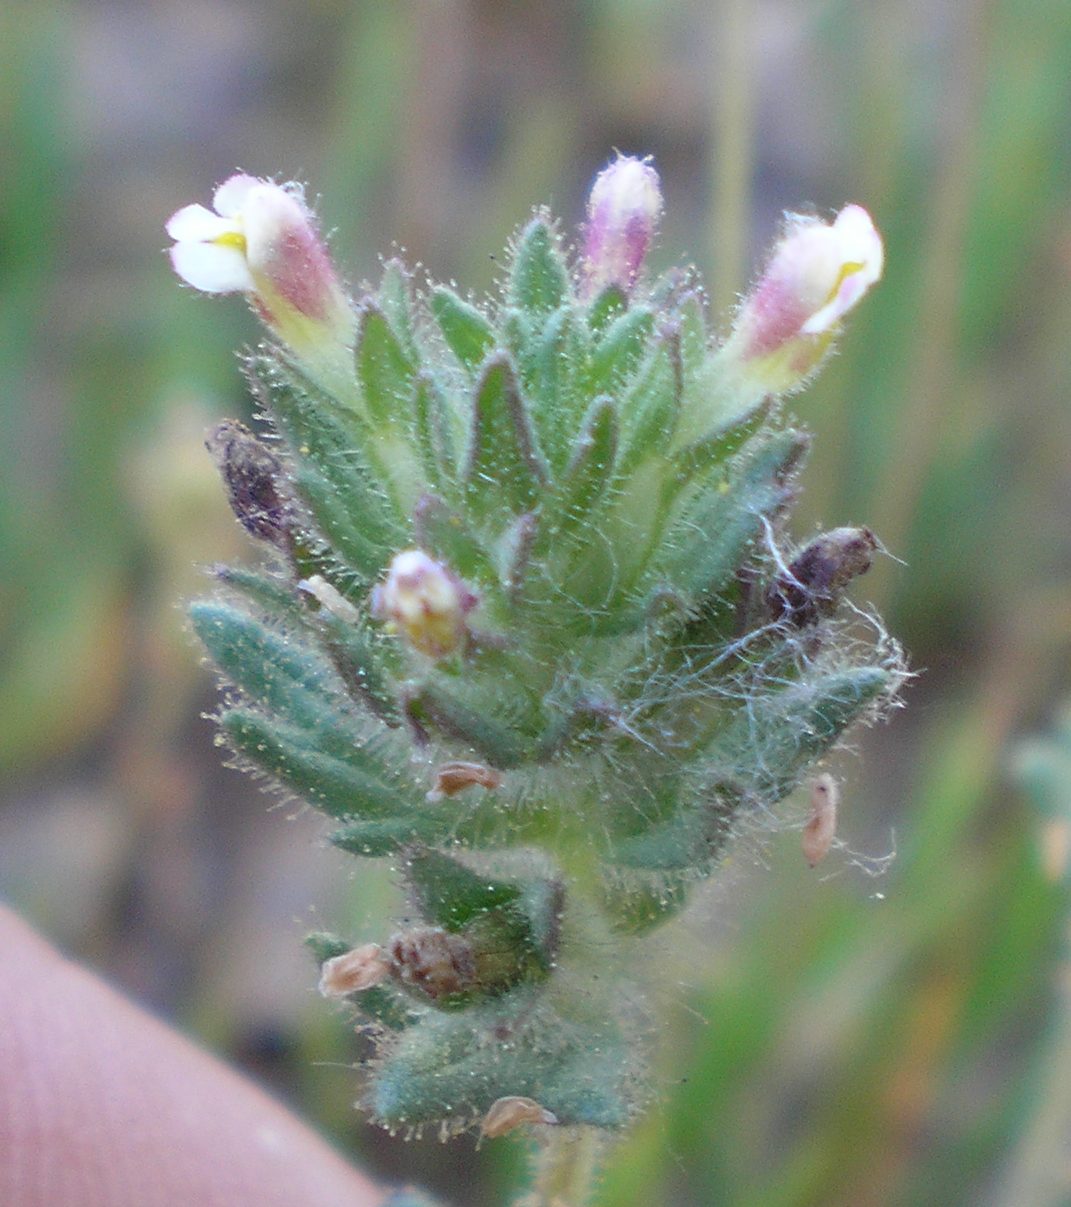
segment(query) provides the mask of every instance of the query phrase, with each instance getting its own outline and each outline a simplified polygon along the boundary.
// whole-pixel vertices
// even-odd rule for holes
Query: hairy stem
[[[550,1136],[535,1157],[535,1184],[532,1190],[516,1203],[516,1207],[586,1207],[593,1189],[598,1157],[603,1144],[603,1138],[595,1128],[575,1127],[552,1131]]]

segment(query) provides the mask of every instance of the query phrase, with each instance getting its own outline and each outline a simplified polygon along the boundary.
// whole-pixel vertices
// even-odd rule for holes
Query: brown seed
[[[472,762],[455,761],[443,764],[437,769],[434,786],[427,794],[427,800],[433,802],[454,796],[470,786],[478,785],[490,790],[498,788],[502,781],[501,773],[487,766]]]
[[[802,832],[802,850],[809,864],[812,868],[824,859],[832,845],[836,830],[839,789],[835,780],[827,773],[823,773],[812,782],[810,799],[811,809],[810,817]]]
[[[496,1138],[506,1134],[525,1124],[537,1124],[552,1125],[558,1122],[557,1117],[531,1098],[520,1096],[506,1096],[495,1101],[484,1116],[481,1127],[481,1136],[489,1138]]]
[[[390,964],[381,947],[374,943],[368,943],[325,961],[322,966],[319,990],[324,997],[341,997],[373,987],[386,979],[390,971]]]

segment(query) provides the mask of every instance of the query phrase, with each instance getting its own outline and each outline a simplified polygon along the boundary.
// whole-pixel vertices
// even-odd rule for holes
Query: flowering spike
[[[312,936],[325,994],[350,1002],[373,1049],[361,1102],[388,1128],[483,1126],[485,1137],[535,1122],[551,1156],[539,1177],[539,1202],[563,1198],[554,1163],[577,1169],[570,1146],[600,1142],[589,1130],[624,1128],[649,1098],[630,980],[651,966],[632,941],[684,909],[695,883],[715,871],[733,835],[767,821],[852,723],[879,715],[904,678],[898,651],[872,616],[873,644],[842,596],[879,547],[867,528],[835,528],[794,546],[786,532],[808,434],[787,425],[767,395],[791,388],[816,366],[847,312],[881,272],[881,242],[863,210],[850,206],[833,222],[794,218],[727,344],[716,348],[697,272],[677,269],[648,284],[642,273],[663,206],[657,175],[649,162],[620,156],[594,180],[577,271],[571,276],[559,223],[539,209],[512,241],[497,300],[423,283],[395,260],[354,312],[345,300],[299,191],[240,176],[217,192],[214,210],[187,206],[169,223],[176,269],[200,289],[246,292],[286,347],[266,347],[246,362],[257,405],[278,440],[266,445],[232,423],[211,437],[238,518],[268,546],[264,571],[217,571],[218,595],[191,608],[191,623],[228,685],[218,727],[234,757],[333,820],[329,843],[360,858],[390,859],[407,897],[402,916],[373,943]],[[804,849],[813,861],[833,842],[836,785],[817,779]]]
[[[612,285],[627,293],[633,288],[653,239],[662,212],[663,200],[658,173],[648,161],[630,156],[620,156],[595,177],[588,202],[588,221],[585,233],[583,264],[584,284],[587,297],[596,297]]]
[[[244,292],[265,324],[300,356],[313,360],[322,359],[325,352],[352,344],[354,315],[326,250],[298,185],[283,185],[238,173],[219,186],[212,201],[215,213],[196,203],[179,209],[165,226],[174,243],[169,252],[175,272],[191,286],[207,293]]]
[[[391,563],[386,580],[373,590],[372,613],[376,618],[390,622],[413,647],[432,658],[441,658],[457,650],[463,643],[467,632],[466,616],[476,605],[477,599],[446,566],[414,548],[398,554]]]
[[[790,215],[784,236],[776,248],[757,286],[742,305],[727,349],[738,362],[742,374],[770,393],[782,393],[801,385],[819,365],[840,328],[841,320],[882,276],[884,254],[882,240],[867,211],[857,205],[847,205],[830,224],[812,216]]]

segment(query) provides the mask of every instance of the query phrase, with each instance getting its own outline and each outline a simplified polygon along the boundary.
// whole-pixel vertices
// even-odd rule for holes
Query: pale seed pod
[[[486,1112],[481,1125],[481,1137],[496,1138],[505,1135],[526,1124],[554,1125],[558,1122],[557,1117],[531,1098],[520,1096],[506,1096],[496,1100]]]
[[[326,961],[322,965],[319,992],[326,997],[342,997],[365,990],[381,983],[390,974],[390,964],[381,947],[375,943],[368,943]]]
[[[836,831],[839,788],[833,777],[826,772],[812,780],[810,798],[811,814],[802,834],[802,849],[809,866],[814,867],[825,858],[831,848]]]
[[[441,765],[437,770],[434,786],[426,795],[428,802],[436,802],[455,795],[467,788],[476,785],[492,790],[498,788],[502,781],[501,773],[490,767],[475,762],[453,761]]]

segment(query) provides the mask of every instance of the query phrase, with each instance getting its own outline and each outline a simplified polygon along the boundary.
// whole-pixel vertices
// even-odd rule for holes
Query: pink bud
[[[455,651],[462,645],[467,633],[466,616],[476,605],[477,599],[450,569],[419,550],[408,550],[397,555],[391,563],[386,580],[374,589],[372,600],[372,615],[389,622],[417,649],[432,658],[441,658]]]
[[[842,319],[881,276],[883,267],[883,242],[868,213],[858,205],[847,205],[830,224],[809,216],[789,215],[787,228],[760,280],[739,311],[730,345],[746,374],[760,382],[770,393],[779,393],[797,386],[817,367],[839,329]]]
[[[627,292],[633,287],[650,246],[662,211],[663,201],[658,173],[648,161],[628,156],[620,156],[595,177],[588,203],[588,220],[585,232],[583,265],[585,289],[589,297],[595,296],[612,284]]]
[[[176,273],[189,284],[207,293],[246,292],[264,323],[299,354],[316,357],[353,342],[354,315],[298,185],[282,185],[240,174],[231,177],[215,191],[213,212],[198,204],[186,206],[173,215],[165,228],[175,242],[169,253]]]

